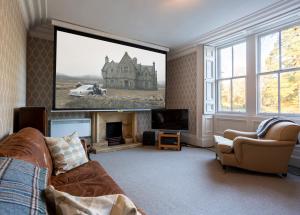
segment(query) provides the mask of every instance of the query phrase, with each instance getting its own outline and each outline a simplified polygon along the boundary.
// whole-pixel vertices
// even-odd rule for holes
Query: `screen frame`
[[[54,26],[54,44],[53,51],[54,55],[53,62],[53,81],[52,104],[52,110],[55,111],[78,111],[93,112],[97,111],[114,112],[125,112],[136,111],[134,112],[141,111],[148,111],[160,109],[165,109],[166,105],[166,101],[167,79],[167,51],[157,49],[141,45],[128,42],[97,35],[79,31],[62,27],[58,26]],[[164,88],[165,98],[164,107],[154,108],[135,108],[137,109],[131,108],[114,109],[98,108],[87,108],[89,109],[81,108],[57,108],[56,105],[56,68],[57,48],[57,31],[60,31],[77,35],[110,42],[122,45],[130,46],[136,48],[143,49],[149,51],[160,53],[165,55],[165,61],[166,59],[165,68],[165,90]]]

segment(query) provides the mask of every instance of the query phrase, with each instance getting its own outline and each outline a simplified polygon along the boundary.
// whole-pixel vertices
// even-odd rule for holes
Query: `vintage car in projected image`
[[[135,109],[156,109],[165,107],[165,90],[166,54],[120,44],[71,33],[57,30],[56,53],[55,98],[55,109],[93,109],[112,110]]]

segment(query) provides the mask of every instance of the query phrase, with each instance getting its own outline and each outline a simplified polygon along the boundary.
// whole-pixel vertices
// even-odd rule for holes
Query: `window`
[[[267,113],[300,114],[300,26],[295,26],[284,29],[265,35],[260,36],[258,39],[259,48],[258,49],[258,70],[257,74],[258,90],[258,111],[261,113]]]
[[[218,103],[218,111],[223,112],[246,112],[246,42],[242,42],[231,46],[218,49],[217,73]]]

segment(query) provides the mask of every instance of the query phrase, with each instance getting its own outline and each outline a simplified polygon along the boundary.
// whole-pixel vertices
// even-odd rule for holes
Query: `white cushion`
[[[229,139],[222,137],[223,136],[214,135],[215,145],[216,143],[217,150],[223,153],[232,153],[233,151],[233,141]]]
[[[74,133],[68,136],[62,137],[61,138],[55,137],[45,137],[46,142],[54,163],[54,171],[55,175],[57,175],[65,172],[83,164],[87,162],[88,162],[88,160],[84,149],[82,145],[78,135],[76,131]]]

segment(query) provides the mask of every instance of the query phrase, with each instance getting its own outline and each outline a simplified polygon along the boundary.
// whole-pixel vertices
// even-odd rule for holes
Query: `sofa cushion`
[[[11,157],[22,160],[27,161],[35,165],[40,167],[44,167],[48,169],[48,178],[52,173],[52,167],[53,169],[52,159],[49,152],[45,142],[44,137],[42,133],[36,129],[28,127],[21,130],[18,133],[11,135],[3,141],[1,142],[0,147],[0,156],[5,157]]]
[[[66,172],[66,173],[51,177],[51,183],[57,190],[69,193],[70,194],[76,196],[90,197],[97,196],[113,194],[125,194],[121,189],[113,180],[107,173],[101,165],[96,161],[90,161],[82,165],[71,170]]]
[[[222,153],[232,153],[233,151],[233,141],[229,139],[225,138],[224,137],[215,135],[214,137],[216,145],[218,151]]]
[[[78,136],[77,132],[74,132],[72,135],[66,136],[62,138],[50,137],[45,137],[47,145],[53,159],[55,174],[56,175],[60,174],[79,166],[87,162],[88,162],[88,160],[84,149]]]
[[[47,169],[38,167],[30,163],[26,162],[22,160],[18,160],[11,158],[4,157],[0,157],[0,214],[47,214],[45,201],[44,200],[44,192],[43,192],[46,187],[47,181]]]

